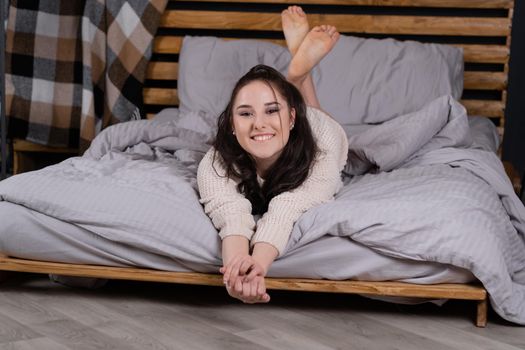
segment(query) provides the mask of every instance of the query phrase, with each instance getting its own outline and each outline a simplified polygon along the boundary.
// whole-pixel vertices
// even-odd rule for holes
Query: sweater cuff
[[[234,235],[238,235],[246,237],[250,241],[254,233],[255,227],[255,222],[253,216],[250,214],[240,214],[238,215],[229,217],[224,219],[224,224],[220,231],[219,236],[223,239],[228,236]]]
[[[264,221],[264,222],[259,221],[257,226],[257,230],[256,232],[251,240],[251,247],[257,243],[262,242],[268,243],[275,247],[278,251],[280,257],[285,249],[289,239],[289,237],[293,227],[293,222]]]

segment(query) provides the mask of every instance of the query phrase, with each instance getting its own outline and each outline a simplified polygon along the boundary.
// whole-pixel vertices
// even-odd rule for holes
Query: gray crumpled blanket
[[[470,270],[484,285],[490,294],[493,307],[505,319],[525,325],[525,209],[515,194],[496,155],[473,146],[464,108],[447,95],[432,102],[419,111],[399,117],[350,137],[350,146],[345,185],[333,201],[314,208],[303,214],[295,226],[282,259],[289,253],[324,235],[346,236],[386,255],[414,260],[432,261],[455,265]],[[218,234],[198,203],[195,177],[198,164],[213,137],[215,120],[204,113],[181,114],[178,119],[167,122],[140,121],[124,123],[108,128],[97,137],[84,155],[38,171],[14,176],[0,183],[0,198],[86,228],[103,237],[188,262],[191,266],[220,265]]]

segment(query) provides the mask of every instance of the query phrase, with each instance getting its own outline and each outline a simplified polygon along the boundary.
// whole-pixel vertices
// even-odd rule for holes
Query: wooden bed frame
[[[280,23],[280,12],[290,4],[301,4],[307,12],[311,26],[326,23],[335,25],[341,33],[374,38],[392,37],[402,40],[406,39],[451,44],[463,48],[465,60],[464,93],[461,101],[471,115],[481,115],[489,117],[497,124],[501,137],[503,134],[511,28],[514,0],[304,0],[296,2],[285,0],[209,0],[205,2],[197,0],[179,1],[170,0],[163,16],[153,47],[153,56],[148,68],[143,97],[148,118],[163,108],[178,105],[176,83],[178,67],[177,60],[184,34],[220,36],[228,39],[243,38],[254,38],[284,44]],[[422,285],[393,282],[334,281],[324,280],[267,278],[268,289],[367,294],[372,295],[473,300],[477,302],[476,325],[483,328],[486,324],[488,297],[486,290],[480,285],[452,284]],[[144,269],[68,264],[26,260],[0,256],[0,270],[119,279],[222,286],[222,276],[213,274],[169,272]],[[22,153],[27,148],[34,152],[46,151],[23,141],[19,141],[14,153]],[[515,190],[519,182],[514,178]]]

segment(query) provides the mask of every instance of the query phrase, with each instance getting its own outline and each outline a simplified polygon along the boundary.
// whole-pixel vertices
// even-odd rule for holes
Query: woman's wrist
[[[249,255],[249,240],[245,236],[237,235],[226,236],[222,241],[222,258],[224,266],[228,264],[232,259],[234,257],[240,255]]]
[[[252,254],[253,259],[257,261],[261,265],[264,270],[264,275],[265,277],[271,265],[276,258],[279,254],[278,250],[272,245],[268,243],[264,242],[257,242],[254,246]]]

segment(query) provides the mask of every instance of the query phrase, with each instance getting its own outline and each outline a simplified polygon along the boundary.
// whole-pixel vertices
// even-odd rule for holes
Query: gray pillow
[[[497,128],[492,121],[488,118],[480,116],[469,116],[468,119],[471,132],[473,139],[473,146],[480,149],[493,152],[497,152],[500,145],[500,137]]]
[[[463,54],[461,49],[452,46],[435,44],[424,44],[412,41],[399,41],[391,39],[367,39],[348,36],[341,36],[335,47],[320,63],[318,69],[313,72],[314,81],[321,106],[342,124],[379,123],[400,115],[417,111],[429,102],[443,95],[450,95],[456,99],[460,98],[463,88]]]
[[[424,44],[412,41],[398,41],[391,39],[367,39],[342,35],[335,47],[312,72],[321,107],[342,124],[379,123],[400,115],[416,111],[432,100],[443,95],[452,95],[456,100],[461,96],[463,85],[463,61],[462,50],[451,46],[435,44]],[[253,40],[226,41],[212,37],[185,37],[179,59],[179,72],[178,89],[181,111],[196,111],[203,110],[214,115],[219,115],[227,104],[236,81],[254,65],[262,63],[274,67],[285,75],[290,56],[286,48],[270,43]]]
[[[273,67],[285,74],[291,57],[286,48],[270,43],[253,40],[239,40],[227,41],[213,37],[197,37],[185,36],[179,58],[178,94],[180,103],[179,107],[181,112],[198,111],[204,111],[217,116],[224,110],[230,98],[234,85],[249,69],[258,64],[265,64]]]

